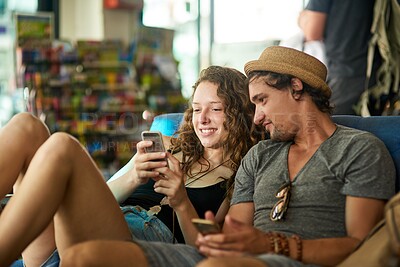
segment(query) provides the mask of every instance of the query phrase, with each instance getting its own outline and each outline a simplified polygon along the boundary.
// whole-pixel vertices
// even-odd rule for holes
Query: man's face
[[[249,94],[251,102],[255,105],[254,123],[258,125],[262,125],[266,131],[270,133],[271,140],[284,141],[294,140],[293,139],[299,129],[298,123],[296,123],[298,117],[297,102],[288,89],[279,90],[270,86],[261,78],[255,78],[249,85]]]

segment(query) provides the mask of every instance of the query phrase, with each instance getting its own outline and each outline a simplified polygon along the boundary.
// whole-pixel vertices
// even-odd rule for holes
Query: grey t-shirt
[[[243,160],[236,176],[234,192],[231,205],[244,202],[254,202],[254,226],[263,231],[277,231],[288,234],[297,234],[306,239],[346,236],[345,217],[345,207],[346,195],[382,199],[388,199],[395,194],[395,169],[392,159],[383,142],[370,133],[342,126],[338,126],[334,134],[322,144],[311,158],[295,177],[292,183],[290,202],[284,219],[276,222],[271,221],[269,217],[271,208],[279,199],[274,195],[281,186],[289,181],[287,161],[289,148],[292,142],[278,142],[270,140],[261,141],[249,151]]]

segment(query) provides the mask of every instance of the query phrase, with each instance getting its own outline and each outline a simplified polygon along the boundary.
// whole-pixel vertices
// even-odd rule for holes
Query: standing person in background
[[[332,90],[332,96],[331,100],[335,107],[334,114],[355,114],[354,106],[357,104],[361,95],[365,89],[367,60],[368,45],[371,35],[370,31],[373,18],[373,9],[375,0],[310,0],[301,15],[299,25],[303,30],[306,41],[319,40],[323,40],[325,44],[328,73],[328,84]],[[381,61],[379,53],[375,50],[374,62],[368,87],[373,86],[376,82],[376,73]]]
[[[324,41],[322,39],[314,40],[306,40],[301,24],[305,22],[304,15],[306,13],[304,10],[299,13],[298,20],[299,31],[294,34],[288,38],[284,39],[279,42],[279,46],[282,46],[296,49],[304,52],[308,54],[313,56],[322,62],[325,66],[327,65],[326,61],[326,57]]]

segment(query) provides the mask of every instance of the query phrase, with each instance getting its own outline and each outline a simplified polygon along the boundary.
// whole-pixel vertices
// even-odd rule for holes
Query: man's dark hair
[[[291,87],[291,81],[294,76],[267,71],[254,71],[249,74],[247,81],[247,86],[249,86],[249,83],[255,79],[261,78],[268,85],[279,90],[290,89]],[[303,89],[301,93],[306,93],[310,95],[313,101],[321,112],[332,114],[333,110],[333,106],[331,105],[328,97],[320,90],[312,87],[306,83],[302,81],[303,85]]]

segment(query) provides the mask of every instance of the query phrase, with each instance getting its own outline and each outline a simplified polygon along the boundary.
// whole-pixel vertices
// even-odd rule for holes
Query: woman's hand
[[[167,158],[169,162],[169,167],[164,167],[155,169],[155,171],[159,172],[162,178],[157,180],[154,186],[155,192],[163,194],[167,196],[169,206],[176,210],[176,209],[180,209],[187,205],[189,201],[186,190],[184,182],[184,175],[181,169],[180,163],[174,156],[167,152]]]
[[[124,168],[129,165],[128,170],[118,177],[107,182],[110,189],[113,193],[116,199],[119,203],[123,203],[132,193],[138,187],[143,184],[145,184],[151,179],[157,180],[161,178],[161,174],[154,169],[159,168],[167,166],[166,157],[166,152],[145,153],[145,148],[150,147],[153,143],[150,141],[142,141],[137,143],[137,152],[131,159],[128,164],[126,164]]]
[[[131,177],[133,181],[139,184],[143,184],[147,183],[149,179],[159,180],[161,174],[155,169],[166,167],[167,163],[165,159],[167,155],[167,152],[162,152],[146,153],[145,150],[146,147],[150,147],[152,145],[152,141],[141,141],[137,143],[137,152],[134,158],[134,167],[131,171]]]

